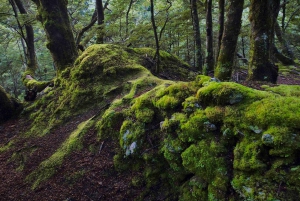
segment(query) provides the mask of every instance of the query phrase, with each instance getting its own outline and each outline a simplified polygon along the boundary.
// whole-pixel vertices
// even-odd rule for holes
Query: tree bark
[[[79,43],[80,45],[81,39],[86,31],[88,31],[97,21],[97,11],[95,10],[91,19],[90,23],[81,29],[78,34],[76,38],[76,45],[78,48]]]
[[[294,59],[294,55],[293,52],[284,36],[284,33],[283,33],[281,28],[279,24],[276,19],[275,24],[275,33],[279,42],[280,42],[282,51],[283,53],[284,54],[291,58],[292,59]]]
[[[221,44],[221,42],[224,30],[224,23],[225,7],[225,0],[220,0],[218,1],[219,11],[219,28],[218,41],[216,57],[216,62],[217,60],[219,55]]]
[[[96,0],[97,19],[98,30],[97,33],[97,44],[103,44],[104,42],[104,9],[102,0]]]
[[[17,115],[22,111],[23,107],[23,106],[17,99],[13,98],[8,94],[6,93],[4,89],[0,86],[0,123],[1,123]]]
[[[125,38],[129,37],[128,36],[128,32],[129,20],[129,13],[131,9],[132,5],[134,2],[134,0],[130,0],[130,1],[126,14],[126,32],[125,30],[126,35]]]
[[[208,73],[214,69],[214,65],[213,48],[213,35],[212,16],[212,0],[207,0],[207,4],[206,19],[206,53],[205,66],[203,74],[208,75]]]
[[[70,24],[67,8],[67,0],[31,0],[37,5],[38,13],[37,19],[41,21],[46,33],[47,38],[48,42],[46,46],[50,51],[55,65],[58,73],[59,73],[67,67],[73,64],[78,55],[77,49],[76,47],[74,38]]]
[[[192,0],[190,1],[191,7],[191,11],[193,24],[194,30],[195,49],[196,55],[195,64],[196,70],[202,72],[202,62],[201,45],[201,39],[200,30],[199,21],[197,5],[197,0]]]
[[[274,40],[274,21],[276,20],[277,16],[276,12],[279,6],[280,0],[263,0],[265,1],[257,0],[250,0],[250,16],[251,30],[250,53],[250,60],[248,72],[248,80],[253,80],[266,81],[276,83],[278,74],[278,67],[274,63],[272,58],[273,48],[272,48]]]
[[[159,40],[157,31],[157,27],[155,22],[154,11],[154,4],[153,0],[150,0],[150,2],[151,20],[154,33],[155,40],[156,44],[156,52],[154,58],[155,62],[156,60],[156,64],[155,67],[156,65],[155,72],[157,74],[159,74],[160,57],[160,51],[159,53],[160,49]]]
[[[241,23],[241,19],[243,10],[244,0],[237,1],[235,0],[229,0],[228,3],[228,10],[227,12],[223,35],[221,43],[220,51],[215,71],[215,77],[223,81],[227,81],[231,79],[231,76],[233,69],[235,54],[236,47],[239,33],[240,33]]]
[[[277,59],[284,65],[291,65],[295,64],[294,60],[288,57],[287,57],[283,54],[279,52],[275,45],[273,47],[273,53],[276,59]]]
[[[26,32],[26,36],[25,40],[27,49],[26,55],[27,59],[27,67],[26,71],[32,75],[33,77],[34,75],[36,70],[38,65],[37,66],[37,61],[36,57],[34,41],[34,32],[32,26],[28,24],[26,24],[25,27]],[[20,13],[23,14],[27,14],[27,12],[25,8],[20,0],[14,0],[14,1],[16,4]]]

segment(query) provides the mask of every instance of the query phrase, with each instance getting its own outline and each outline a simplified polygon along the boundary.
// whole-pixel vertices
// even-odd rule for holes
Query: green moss
[[[131,181],[133,186],[145,185],[145,193],[140,196],[142,201],[144,195],[150,200],[159,200],[161,195],[169,195],[176,200],[293,200],[299,194],[298,167],[299,139],[300,124],[299,119],[300,113],[297,87],[266,87],[267,91],[254,90],[235,83],[219,82],[206,76],[198,76],[195,81],[187,83],[162,80],[155,77],[144,67],[147,52],[152,50],[123,49],[114,45],[95,45],[88,48],[77,60],[74,67],[63,72],[57,80],[57,88],[30,106],[29,111],[34,111],[31,117],[37,126],[31,128],[31,133],[48,132],[56,126],[65,122],[73,116],[91,110],[99,110],[96,126],[100,140],[109,139],[120,146],[115,149],[114,164],[116,169],[121,172],[135,171],[142,172],[141,178],[139,175]],[[36,186],[55,172],[66,156],[62,153],[72,150],[59,148],[56,153],[40,165],[39,169],[32,173],[31,180]],[[80,143],[75,143],[74,148],[80,147]],[[279,189],[286,189],[287,196],[284,191]],[[89,147],[93,151],[95,147]]]
[[[245,171],[261,170],[265,168],[266,168],[266,164],[261,160],[262,158],[262,153],[261,153],[263,149],[261,142],[259,141],[252,140],[250,141],[246,139],[243,139],[242,141],[238,143],[234,149],[234,161],[233,165],[234,169]]]
[[[208,182],[209,182],[214,178],[217,173],[224,174],[226,174],[225,160],[224,159],[220,154],[224,151],[224,147],[220,144],[214,141],[207,140],[203,140],[196,144],[197,145],[193,144],[182,153],[183,166],[188,170]]]
[[[299,149],[300,143],[299,144],[300,139],[298,134],[292,132],[289,128],[281,126],[274,126],[265,131],[265,134],[269,134],[270,135],[272,139],[272,143],[267,144],[273,148],[269,150],[270,155],[275,155],[283,157],[288,157],[293,154],[295,154],[295,151]]]
[[[209,121],[213,123],[219,123],[223,121],[225,110],[223,107],[216,106],[214,107],[207,107],[205,110],[205,114]]]
[[[92,118],[86,121],[79,124],[77,129],[71,133],[69,137],[60,147],[57,151],[46,160],[45,160],[39,165],[38,169],[35,170],[29,174],[26,178],[26,180],[31,182],[33,183],[32,188],[33,189],[37,188],[41,183],[42,182],[48,179],[54,175],[63,162],[63,161],[72,151],[77,150],[82,148],[81,140],[83,136],[87,130],[93,123]]]
[[[268,98],[263,99],[259,101],[254,102],[248,106],[247,111],[246,109],[245,117],[250,125],[256,125],[261,128],[265,128],[269,126],[274,126],[278,125],[288,127],[292,129],[300,125],[300,118],[299,120],[300,112],[299,107],[300,101],[299,103],[299,98],[295,97],[289,97],[273,96],[270,94]]]
[[[14,142],[15,141],[11,140],[5,145],[0,147],[0,153],[8,151],[14,144]]]
[[[185,142],[195,142],[199,140],[204,139],[208,136],[210,131],[212,131],[205,125],[209,124],[209,121],[205,114],[206,113],[202,110],[198,110],[190,116],[188,121],[184,122],[183,121],[181,125],[180,123],[180,127],[181,131],[178,134],[179,139],[180,139]]]
[[[193,177],[181,187],[180,192],[179,200],[181,201],[192,200],[190,201],[204,200],[208,200],[207,189],[207,182],[197,176],[195,176]]]
[[[281,85],[273,87],[267,86],[269,85],[263,85],[265,86],[261,86],[267,91],[269,91],[274,93],[279,94],[283,96],[291,96],[300,97],[300,86],[298,85]]]
[[[202,105],[206,106],[211,105],[218,105],[222,106],[227,105],[232,105],[237,104],[248,98],[254,97],[255,95],[258,99],[259,97],[259,93],[256,93],[252,90],[239,84],[226,82],[222,83],[214,82],[210,82],[207,86],[199,89],[196,96]]]

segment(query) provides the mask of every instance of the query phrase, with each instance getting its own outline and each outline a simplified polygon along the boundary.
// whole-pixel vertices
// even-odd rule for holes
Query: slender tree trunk
[[[78,55],[77,49],[76,47],[74,38],[70,24],[67,7],[67,0],[31,0],[37,5],[38,13],[37,19],[41,21],[45,30],[48,41],[47,46],[51,53],[58,73],[59,73],[63,70],[68,66],[73,65],[74,62]]]
[[[276,19],[275,24],[275,33],[277,37],[277,38],[281,45],[282,51],[284,54],[292,59],[294,59],[294,55],[292,50],[284,36],[284,33],[283,33],[281,28],[279,24]]]
[[[282,11],[282,18],[281,25],[281,29],[283,32],[285,28],[285,24],[286,12],[286,6],[287,0],[283,0]]]
[[[90,23],[86,26],[81,29],[78,34],[76,38],[76,45],[78,48],[79,43],[80,45],[81,39],[86,31],[88,31],[97,21],[97,11],[95,10],[91,19]]]
[[[250,60],[248,74],[248,80],[253,80],[268,81],[276,84],[278,73],[278,67],[274,63],[272,57],[273,53],[274,31],[274,22],[277,18],[276,13],[280,0],[263,0],[265,1],[257,0],[250,0],[250,14],[251,32],[250,55]]]
[[[245,42],[244,37],[243,35],[241,39],[242,41],[242,54],[244,58],[246,58],[245,49]]]
[[[241,23],[241,19],[243,10],[244,0],[238,0],[240,1],[232,0],[228,0],[228,10],[227,12],[223,35],[221,43],[220,51],[215,71],[215,77],[216,77],[221,80],[230,80],[233,69],[235,54],[236,47],[239,33],[240,33]]]
[[[155,22],[154,11],[154,4],[153,0],[150,0],[151,6],[150,5],[151,9],[150,7],[151,15],[151,20],[154,33],[156,45],[156,52],[154,57],[156,62],[156,68],[155,70],[156,74],[159,74],[160,57],[160,52],[159,54],[160,49],[159,40],[157,31],[157,27]]]
[[[26,52],[27,60],[27,67],[26,71],[33,76],[34,76],[36,70],[38,65],[37,66],[37,61],[35,52],[34,37],[34,33],[33,29],[31,25],[26,24],[25,26],[26,34],[25,43],[26,41],[27,53]],[[27,12],[25,8],[20,0],[14,0],[21,14],[27,14]]]
[[[225,0],[220,0],[218,1],[219,11],[219,28],[218,43],[216,57],[216,61],[217,61],[219,54],[221,45],[222,35],[223,37],[224,26],[224,22],[225,6]]]
[[[104,9],[102,0],[96,0],[97,19],[97,24],[99,27],[98,26],[97,37],[97,44],[103,44],[104,42]]]
[[[193,63],[195,63],[196,70],[202,72],[202,62],[201,45],[201,39],[200,30],[198,13],[197,4],[197,0],[192,0],[190,1],[191,7],[191,11],[193,24],[194,32],[195,48],[196,56],[195,60],[197,60]]]
[[[134,0],[130,0],[130,1],[126,14],[126,33],[125,31],[126,35],[125,38],[129,37],[128,36],[128,33],[129,19],[128,20],[129,16],[129,13],[131,9],[132,5],[134,2]]]
[[[206,55],[204,72],[203,72],[206,76],[211,71],[213,71],[214,67],[213,47],[213,35],[212,16],[212,0],[207,0],[207,4],[206,19]]]

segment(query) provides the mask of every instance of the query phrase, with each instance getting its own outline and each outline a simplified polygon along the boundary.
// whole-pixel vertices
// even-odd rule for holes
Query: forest
[[[300,0],[90,0],[0,0],[0,182],[0,200],[169,200],[222,201],[247,200],[292,201],[300,198],[300,97]]]

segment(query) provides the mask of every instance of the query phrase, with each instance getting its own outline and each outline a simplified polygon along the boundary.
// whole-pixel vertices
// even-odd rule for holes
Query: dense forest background
[[[195,70],[205,74],[212,72],[214,67],[218,64],[217,58],[219,54],[222,36],[224,29],[224,21],[239,7],[231,8],[234,1],[214,0],[170,0],[164,1],[132,0],[128,1],[118,0],[97,1],[91,0],[69,0],[68,5],[68,13],[74,38],[79,49],[85,48],[94,43],[111,43],[131,47],[151,47],[166,51],[177,56],[192,66]],[[0,84],[8,92],[15,97],[23,97],[25,88],[20,78],[28,66],[28,43],[26,39],[28,27],[32,27],[33,31],[37,67],[34,79],[48,81],[55,77],[56,67],[49,50],[46,48],[47,44],[46,34],[41,23],[37,19],[38,13],[36,4],[28,0],[18,1],[0,0]],[[300,30],[299,18],[300,14],[299,0],[281,0],[278,15],[275,25],[275,34],[274,46],[279,55],[292,59],[299,58],[300,50],[300,39],[298,34]],[[250,5],[256,1],[245,0],[243,5],[240,31],[238,17],[234,16],[236,21],[231,25],[237,36],[239,32],[233,67],[233,71],[242,68],[247,68],[250,57],[251,23]],[[276,56],[274,62],[279,62],[281,56]],[[101,4],[97,17],[97,5]],[[18,6],[18,2],[22,4],[23,9]],[[289,64],[290,59],[286,62],[282,62]]]

